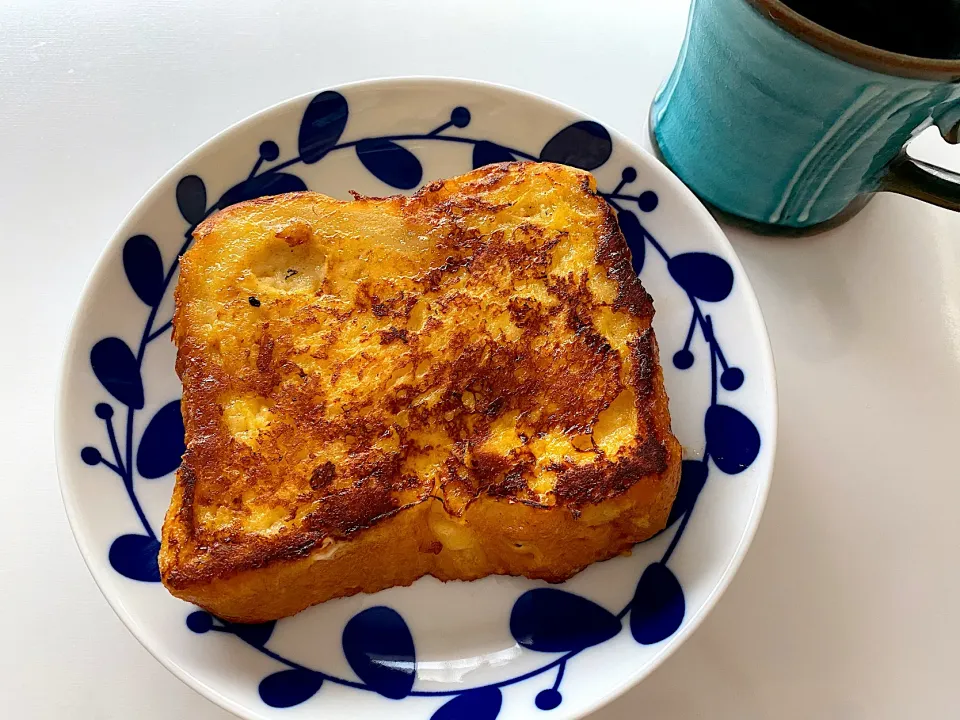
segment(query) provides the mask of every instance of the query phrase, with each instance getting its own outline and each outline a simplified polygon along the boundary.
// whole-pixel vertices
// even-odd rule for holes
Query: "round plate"
[[[289,100],[226,130],[177,165],[145,195],[110,241],[84,291],[67,346],[57,409],[57,456],[64,501],[78,544],[99,586],[130,631],[169,669],[212,700],[245,718],[475,718],[581,717],[646,676],[695,628],[731,579],[757,526],[768,487],[776,442],[776,395],[773,362],[762,318],[744,271],[718,226],[688,190],[657,161],[622,136],[573,110],[525,93],[482,83],[437,79],[370,81]],[[594,565],[562,585],[497,576],[466,584],[423,578],[410,587],[331,601],[279,622],[252,626],[230,625],[170,596],[158,581],[157,541],[184,442],[170,330],[178,255],[188,247],[194,226],[218,208],[257,196],[306,189],[346,199],[351,190],[373,197],[413,191],[427,181],[458,175],[480,165],[514,158],[562,162],[590,170],[618,214],[637,269],[656,306],[655,322],[675,432],[685,449],[682,481],[669,528],[628,555]]]

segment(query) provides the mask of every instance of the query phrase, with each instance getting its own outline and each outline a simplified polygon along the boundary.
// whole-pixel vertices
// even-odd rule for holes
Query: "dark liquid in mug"
[[[877,48],[914,56],[941,59],[960,59],[960,0],[782,0],[785,4],[800,14],[822,26],[847,37]]]

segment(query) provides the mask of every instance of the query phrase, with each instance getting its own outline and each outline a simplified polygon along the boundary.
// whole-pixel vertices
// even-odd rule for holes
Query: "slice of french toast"
[[[168,591],[230,621],[259,622],[286,616],[328,599],[410,583],[427,573],[443,580],[469,580],[500,573],[561,582],[590,564],[622,553],[664,528],[679,482],[681,450],[673,435],[651,319],[653,303],[632,270],[630,254],[614,215],[588,173],[555,164],[509,162],[430,184],[411,197],[365,198],[344,203],[310,191],[258,199],[229,207],[198,226],[193,247],[182,257],[173,325],[187,446],[163,529],[159,571]]]

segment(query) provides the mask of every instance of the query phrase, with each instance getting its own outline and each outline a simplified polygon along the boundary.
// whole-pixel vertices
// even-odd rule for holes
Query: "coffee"
[[[913,56],[942,59],[960,59],[960,0],[783,0],[784,4],[815,23],[854,40],[877,48]]]

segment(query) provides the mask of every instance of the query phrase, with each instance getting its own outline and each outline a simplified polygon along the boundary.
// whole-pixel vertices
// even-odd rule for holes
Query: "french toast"
[[[471,580],[498,573],[561,582],[593,563],[622,553],[664,528],[680,481],[681,449],[672,431],[652,321],[653,302],[632,270],[630,254],[615,217],[589,173],[561,165],[519,162],[488,166],[451,180],[432,182],[414,195],[338,201],[312,191],[261,198],[231,206],[202,222],[181,262],[173,327],[187,444],[164,525],[159,562],[162,581],[171,593],[232,622],[261,622],[286,616],[328,599],[410,583],[427,574],[443,580]]]

